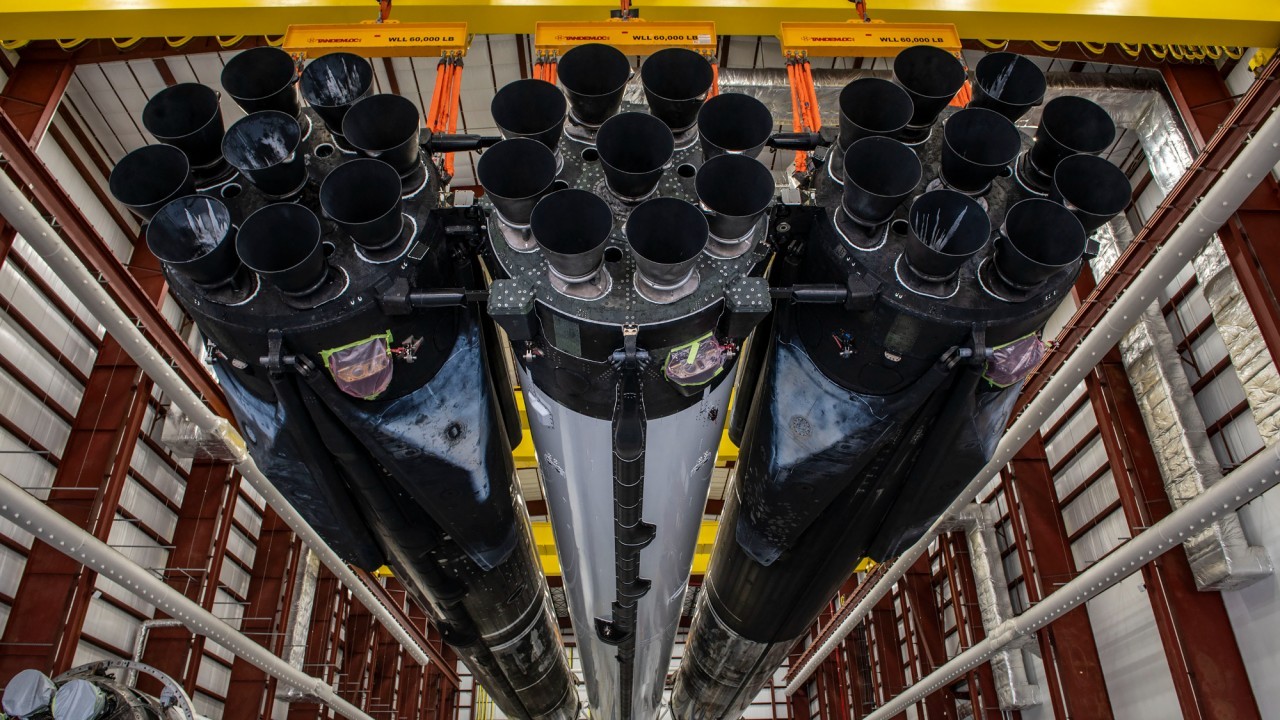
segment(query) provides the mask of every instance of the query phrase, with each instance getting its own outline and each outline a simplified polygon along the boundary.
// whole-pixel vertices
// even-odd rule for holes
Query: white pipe
[[[786,687],[787,696],[799,690],[826,657],[847,637],[922,555],[955,513],[970,503],[1029,440],[1067,396],[1136,323],[1144,311],[1181,268],[1185,266],[1212,235],[1226,223],[1280,159],[1280,116],[1274,111],[1258,128],[1254,136],[1153,256],[1147,266],[1119,296],[1096,325],[1073,350],[1063,367],[1053,375],[1000,441],[991,460],[977,473],[974,479],[921,538],[897,558],[853,610],[822,643]]]
[[[355,720],[373,720],[370,716],[342,698],[323,680],[300,671],[230,626],[142,567],[63,516],[7,478],[0,475],[0,514],[55,549],[125,588],[147,602],[163,610],[195,633],[208,637],[265,672],[317,699],[345,717]]]
[[[1022,614],[1003,623],[981,641],[955,657],[867,716],[863,720],[887,720],[989,659],[1002,648],[1017,639],[1034,632],[1116,584],[1215,521],[1222,513],[1231,512],[1270,489],[1280,480],[1280,446],[1273,446],[1261,452],[1203,493],[1112,552]]]
[[[426,652],[380,601],[255,465],[247,450],[244,440],[229,420],[214,413],[175,371],[79,260],[52,227],[23,195],[8,175],[0,172],[0,213],[47,264],[147,375],[197,426],[219,438],[236,459],[235,468],[279,515],[296,535],[315,552],[321,561],[413,657],[417,663],[426,666],[431,662]]]

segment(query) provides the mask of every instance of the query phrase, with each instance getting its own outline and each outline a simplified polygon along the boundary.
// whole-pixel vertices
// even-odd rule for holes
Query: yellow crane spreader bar
[[[581,44],[598,43],[610,45],[629,55],[647,55],[659,50],[674,47],[682,47],[709,54],[716,53],[717,41],[715,23],[710,21],[648,21],[637,19],[624,20],[580,21],[540,21],[535,24],[534,44],[537,51],[559,53]]]
[[[469,43],[467,23],[403,23],[392,21],[383,23],[321,24],[289,25],[281,47],[291,53],[303,54],[311,58],[334,52],[350,52],[366,57],[403,57],[464,56]]]

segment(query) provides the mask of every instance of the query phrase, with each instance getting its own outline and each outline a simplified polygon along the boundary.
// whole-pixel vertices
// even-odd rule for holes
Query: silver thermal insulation
[[[1153,304],[1119,343],[1122,358],[1151,440],[1168,496],[1177,509],[1223,477],[1172,336],[1157,304]],[[1183,543],[1200,590],[1229,590],[1242,588],[1272,574],[1273,566],[1264,548],[1250,545],[1236,513],[1225,513],[1220,520]],[[1150,164],[1155,185],[1166,194],[1190,164],[1191,153],[1167,102],[1152,102],[1147,114],[1135,128]],[[1233,322],[1238,329],[1252,326],[1252,317],[1239,295],[1239,286],[1229,266],[1211,259],[1223,256],[1221,242],[1214,236],[1196,258],[1197,274],[1202,264],[1213,276],[1199,278],[1209,295],[1209,280],[1215,285],[1214,295],[1222,296],[1224,285],[1236,293]],[[1092,263],[1095,276],[1101,277],[1133,239],[1134,231],[1123,214],[1097,231],[1102,250]],[[1234,363],[1237,356],[1271,365],[1266,347],[1250,348],[1263,342],[1255,330],[1251,341],[1249,332],[1223,333]],[[1254,383],[1265,380],[1268,373],[1256,371],[1249,378]],[[1249,385],[1245,386],[1256,416],[1258,409]],[[1269,369],[1271,387],[1275,388],[1275,367]],[[1215,322],[1219,322],[1218,306],[1213,308]]]
[[[973,502],[952,519],[951,527],[964,533],[969,552],[976,593],[976,600],[985,633],[989,636],[998,631],[1004,623],[1014,617],[1003,560],[997,541],[992,515],[995,508]],[[1007,711],[1023,709],[1044,703],[1041,687],[1029,681],[1022,647],[1033,641],[1033,636],[1028,636],[998,651],[990,661],[1000,709]]]
[[[594,630],[597,618],[610,618],[615,597],[615,545],[613,463],[611,420],[587,417],[553,401],[522,371],[520,376],[531,431],[539,456],[551,524],[560,553],[565,590],[594,720],[611,720],[620,716],[617,647],[602,641]],[[677,629],[685,602],[688,580],[732,386],[724,381],[689,408],[665,417],[647,419],[644,475],[643,520],[656,526],[655,539],[641,552],[640,576],[651,580],[651,588],[638,602],[631,716],[651,719],[658,714]]]
[[[1146,115],[1148,108],[1157,99],[1162,82],[1159,73],[1142,71],[1131,75],[1056,72],[1045,74],[1048,86],[1045,98],[1046,102],[1060,95],[1075,95],[1094,101],[1107,109],[1119,127],[1134,129]],[[722,68],[719,72],[719,88],[721,93],[745,93],[765,102],[776,120],[790,130],[792,113],[790,88],[786,69],[758,69]],[[828,70],[815,68],[812,72],[823,124],[833,126],[838,125],[840,92],[846,84],[860,77],[892,78],[892,73],[885,70]],[[1038,126],[1041,105],[1027,113],[1017,124],[1024,128]],[[644,96],[640,94],[637,101],[642,102]]]

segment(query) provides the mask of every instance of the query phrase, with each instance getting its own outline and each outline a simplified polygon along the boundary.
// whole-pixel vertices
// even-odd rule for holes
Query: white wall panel
[[[61,455],[70,431],[69,425],[46,404],[44,399],[34,395],[4,371],[0,369],[0,414],[12,421],[15,425],[55,455]]]
[[[1259,708],[1263,718],[1280,718],[1280,692],[1275,681],[1280,675],[1280,577],[1274,574],[1242,590],[1222,593],[1223,597]],[[1280,557],[1280,496],[1274,490],[1240,509],[1239,516],[1247,535],[1253,544],[1267,548],[1272,558]]]
[[[4,545],[0,545],[0,593],[11,597],[15,595],[26,563],[26,557],[18,552]]]
[[[1127,720],[1165,720],[1181,716],[1170,672],[1156,628],[1149,600],[1140,576],[1135,574],[1088,602],[1087,606],[1099,654],[1101,668],[1115,717]]]
[[[157,456],[153,450],[143,442],[139,442],[135,447],[131,460],[131,468],[147,479],[154,487],[177,504],[181,504],[185,490],[185,480],[165,462]]]
[[[132,651],[140,623],[137,618],[100,598],[92,598],[86,611],[84,633],[118,648]]]

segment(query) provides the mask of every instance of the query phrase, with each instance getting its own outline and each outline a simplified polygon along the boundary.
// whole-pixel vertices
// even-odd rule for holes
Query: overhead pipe
[[[988,631],[986,638],[959,654],[867,716],[862,720],[888,720],[992,658],[1008,645],[1035,632],[1112,587],[1216,521],[1222,513],[1234,511],[1272,489],[1280,478],[1280,447],[1272,445],[1237,468],[1220,482],[1105,556],[1025,612]]]
[[[89,271],[8,176],[0,176],[0,215],[7,219],[94,317],[120,344],[135,362],[185,416],[203,431],[220,441],[234,459],[236,469],[300,539],[314,551],[323,563],[353,594],[411,655],[416,662],[425,666],[431,662],[429,656],[334,551],[262,473],[249,455],[244,440],[230,420],[214,413],[177,373],[163,355],[149,341],[136,324],[112,299],[95,276]]]
[[[194,633],[207,637],[270,675],[314,697],[345,717],[355,720],[373,720],[370,716],[339,696],[324,680],[305,674],[238,631],[139,565],[57,512],[6,477],[0,476],[0,515],[29,532],[37,538],[174,617]]]
[[[987,483],[1005,466],[1110,349],[1133,327],[1142,312],[1154,301],[1177,271],[1184,267],[1211,236],[1226,223],[1280,159],[1280,116],[1273,110],[1267,120],[1261,124],[1252,139],[1219,177],[1142,271],[1073,350],[1066,361],[1003,436],[989,462],[975,476],[971,483],[915,543],[902,551],[859,604],[823,641],[787,684],[786,691],[789,696],[801,688],[825,658],[867,617],[873,607],[893,588],[959,510],[975,500]],[[1243,471],[1242,467],[1174,515],[1212,495]],[[1153,534],[1152,528],[1138,538]]]

